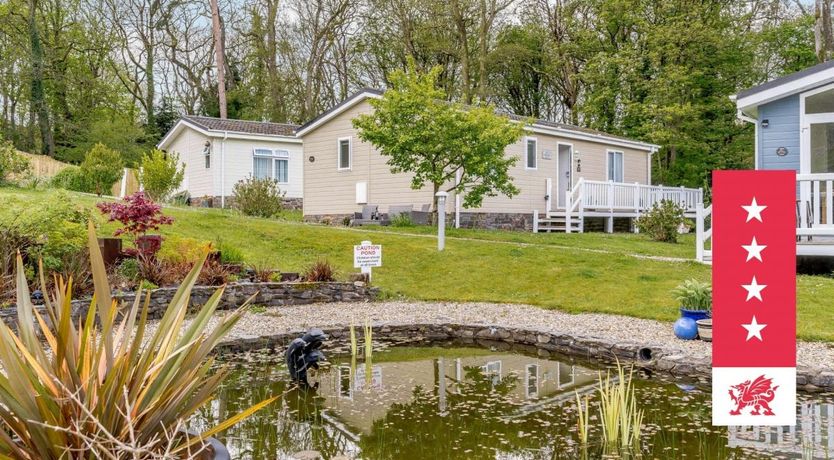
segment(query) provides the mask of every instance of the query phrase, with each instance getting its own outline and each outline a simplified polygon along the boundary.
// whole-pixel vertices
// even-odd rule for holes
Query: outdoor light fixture
[[[576,163],[576,172],[581,172],[581,160],[580,153],[579,151],[575,151]]]
[[[437,201],[438,236],[438,251],[443,251],[445,247],[445,229],[446,207],[446,200],[448,196],[448,192],[440,191],[435,194]]]
[[[767,128],[769,125],[769,120],[767,119],[763,119],[761,123],[762,128]]]

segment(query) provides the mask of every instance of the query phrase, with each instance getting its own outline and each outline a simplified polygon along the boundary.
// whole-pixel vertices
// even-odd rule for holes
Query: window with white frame
[[[280,183],[289,183],[289,174],[288,170],[289,162],[289,152],[285,150],[261,149],[254,149],[253,162],[253,176],[257,179],[273,179]]]
[[[537,169],[537,138],[526,138],[526,169]]]
[[[608,178],[609,181],[619,182],[623,182],[623,152],[619,151],[613,151],[609,150],[607,154],[608,158],[607,162]]]
[[[493,386],[500,384],[502,373],[502,363],[499,359],[499,361],[491,361],[480,367],[485,377],[491,380]]]
[[[352,154],[351,138],[342,138],[338,139],[338,170],[348,170],[351,168]]]
[[[205,163],[205,168],[208,169],[211,167],[211,146],[210,142],[207,141],[204,146],[203,152]]]
[[[537,398],[539,395],[539,374],[540,366],[537,364],[528,364],[526,367],[526,373],[525,378],[526,382],[525,389],[525,393],[527,398]]]

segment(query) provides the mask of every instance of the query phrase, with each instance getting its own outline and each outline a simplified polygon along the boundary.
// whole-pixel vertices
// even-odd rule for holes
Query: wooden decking
[[[564,199],[558,201],[566,203],[563,207],[546,211],[542,214],[537,210],[533,211],[533,232],[584,232],[586,218],[605,218],[605,231],[613,233],[613,218],[637,218],[662,201],[671,201],[683,208],[686,215],[694,219],[697,205],[703,201],[703,191],[699,189],[658,186],[635,183],[624,183],[609,181],[595,181],[580,179],[571,190],[566,192]]]

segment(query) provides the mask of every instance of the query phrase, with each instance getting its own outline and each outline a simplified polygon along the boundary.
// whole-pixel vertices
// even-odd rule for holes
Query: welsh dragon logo
[[[729,390],[730,397],[736,405],[735,409],[730,411],[730,415],[740,415],[743,410],[749,407],[753,408],[749,415],[761,415],[770,416],[775,415],[770,407],[769,403],[773,401],[778,386],[772,386],[772,378],[766,378],[763,374],[752,381],[747,380],[740,384],[731,386]]]

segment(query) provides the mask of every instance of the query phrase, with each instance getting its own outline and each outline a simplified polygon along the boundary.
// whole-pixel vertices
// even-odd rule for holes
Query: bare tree
[[[478,82],[478,95],[481,100],[486,100],[488,83],[487,82],[487,61],[490,43],[492,39],[492,29],[499,15],[513,4],[515,0],[480,0],[479,9],[479,16],[478,43],[479,47],[478,56],[479,69]]]
[[[212,59],[213,44],[212,31],[206,24],[205,18],[209,14],[207,5],[201,2],[188,2],[171,11],[170,19],[164,23],[164,46],[167,62],[161,63],[161,77],[165,80],[164,88],[167,93],[161,96],[173,98],[180,107],[188,113],[197,113],[211,95],[207,90],[212,82],[210,71]]]
[[[98,9],[109,22],[120,42],[115,47],[114,72],[121,83],[145,111],[147,127],[153,131],[155,127],[156,75],[163,30],[172,8],[178,4],[178,0],[99,0]]]
[[[226,90],[225,75],[226,71],[225,56],[224,35],[222,29],[222,23],[218,4],[218,0],[210,0],[211,7],[213,36],[214,40],[215,58],[217,77],[218,98],[220,118],[227,119],[227,109]]]
[[[304,54],[304,103],[302,113],[302,118],[309,119],[320,109],[320,94],[326,61],[336,42],[336,35],[345,31],[345,27],[351,18],[356,6],[355,0],[296,0],[294,7],[298,16],[297,31]]]

